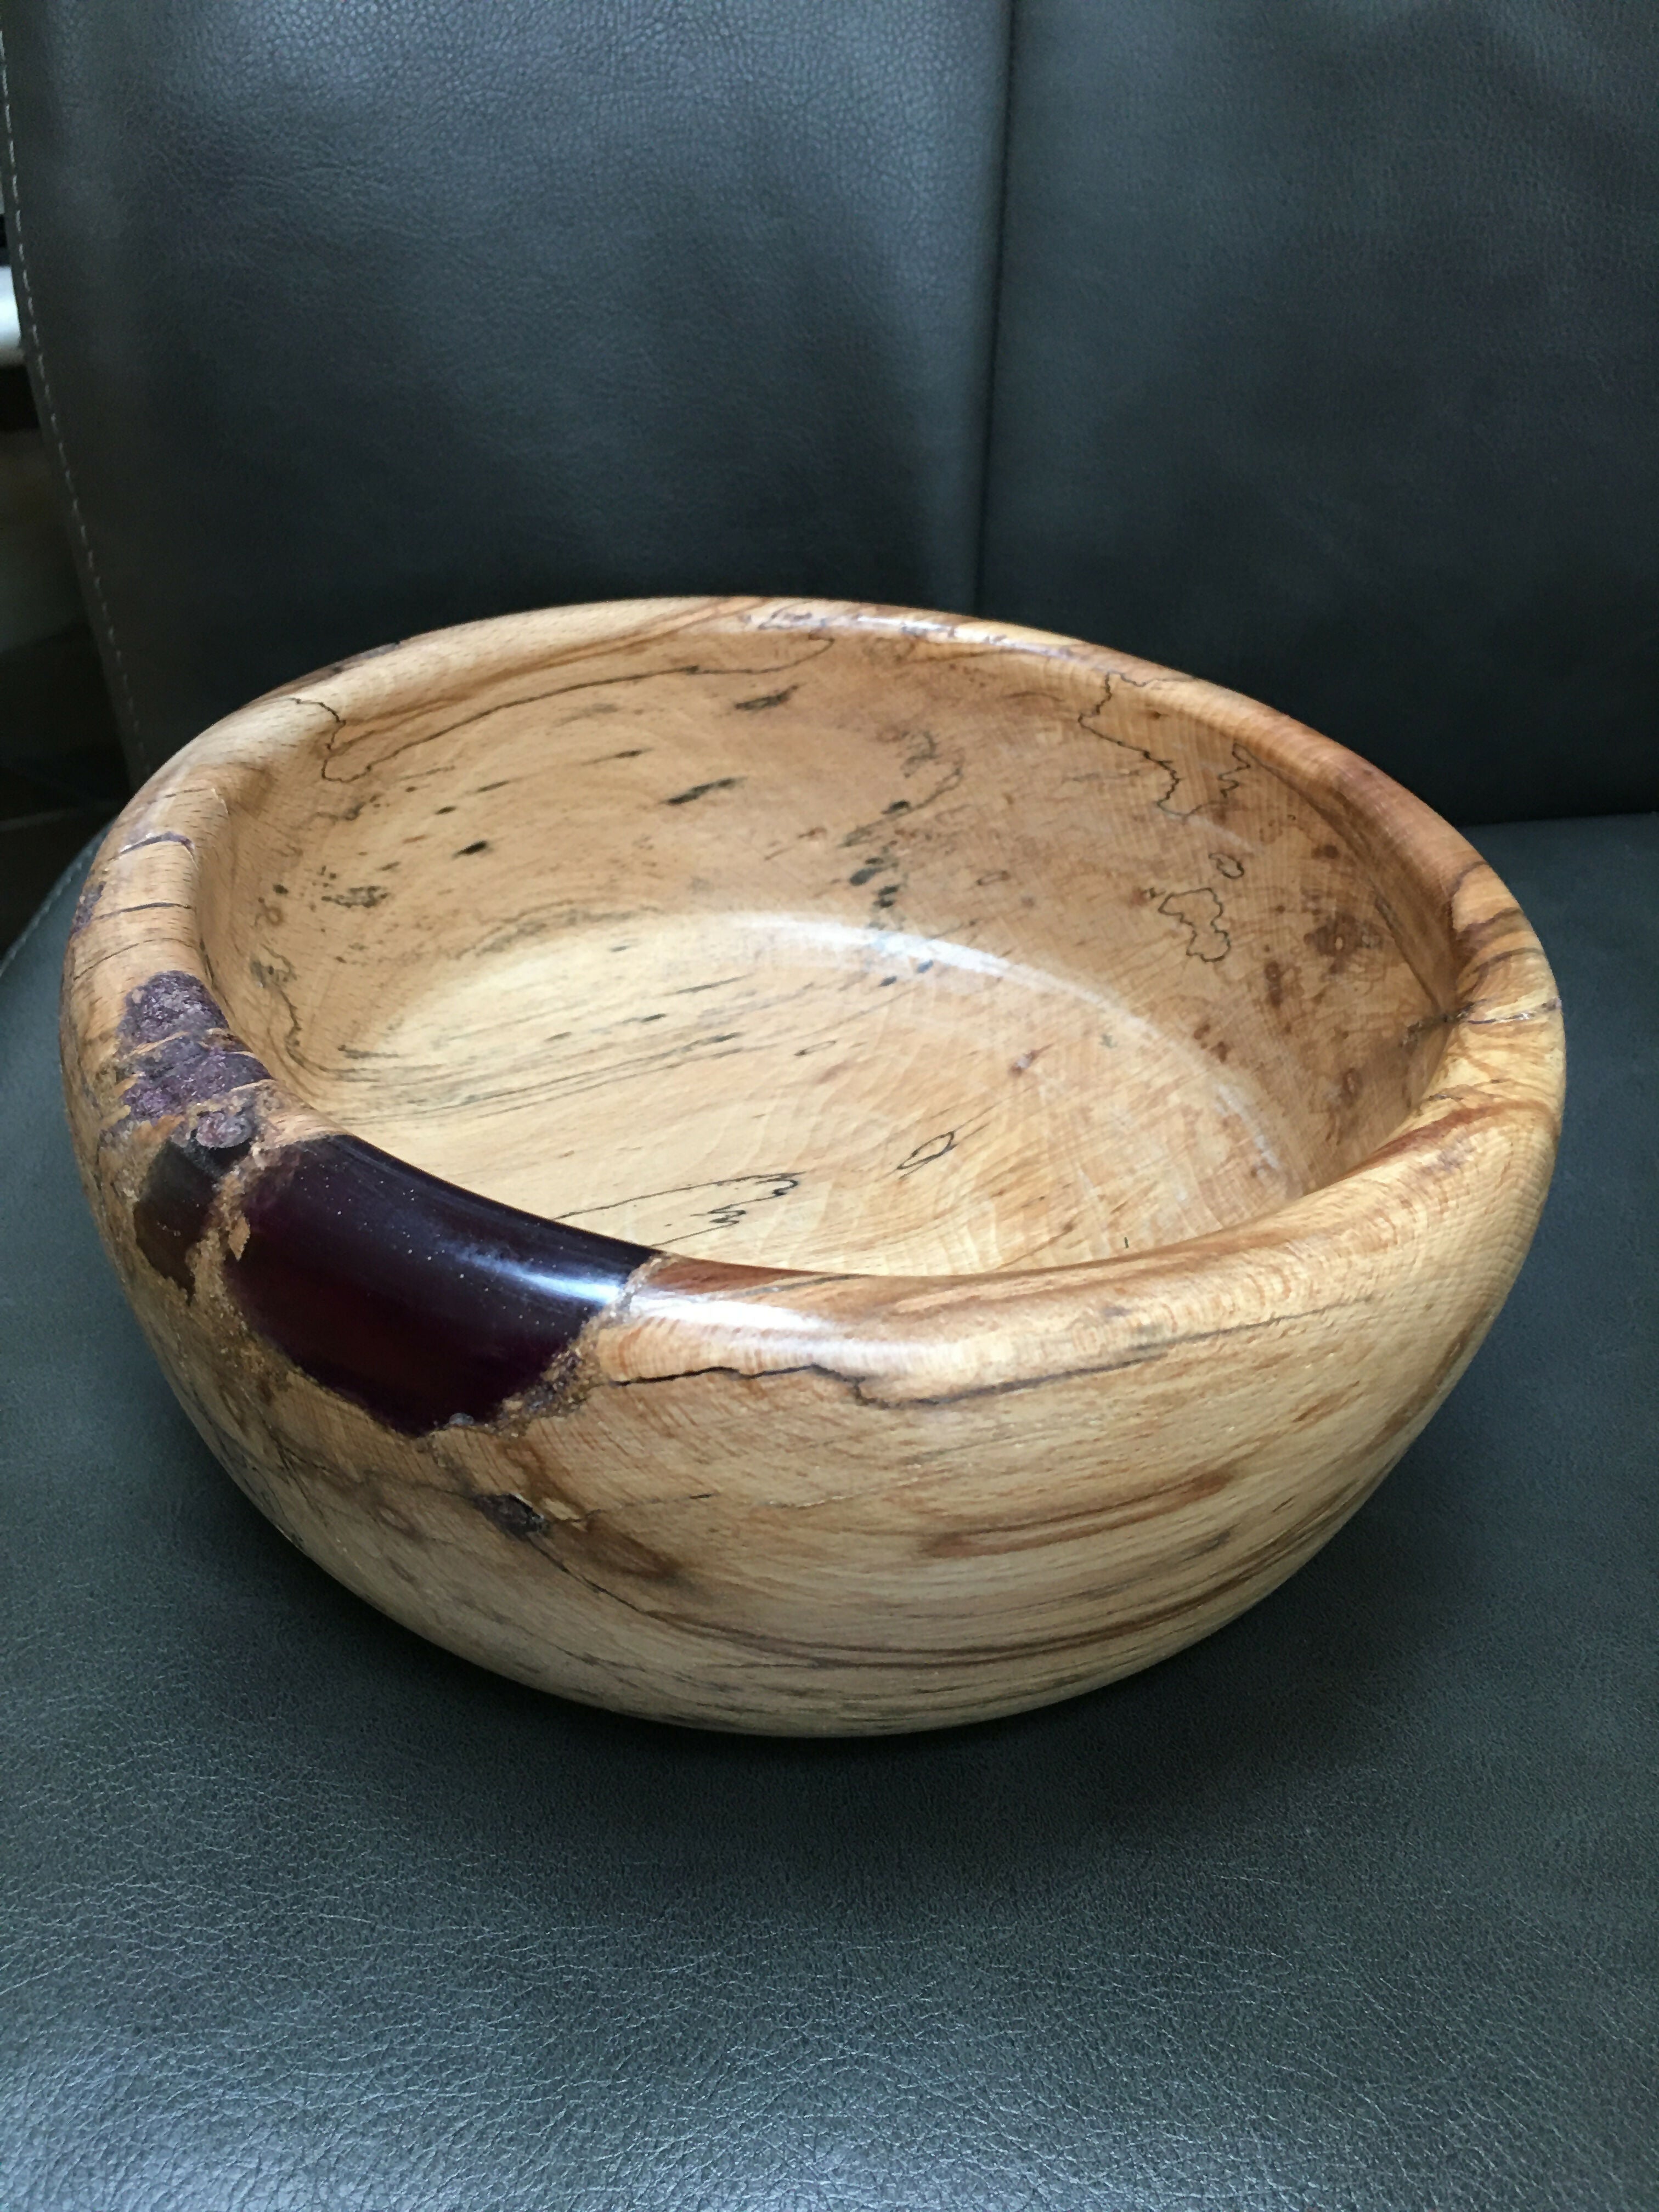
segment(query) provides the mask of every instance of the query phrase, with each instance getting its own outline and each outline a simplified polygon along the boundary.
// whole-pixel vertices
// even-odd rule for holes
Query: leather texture
[[[384,1621],[286,1547],[216,1468],[173,1401],[96,1247],[62,1125],[52,1018],[70,881],[0,980],[0,2204],[8,2212],[1647,2212],[1659,2199],[1651,2072],[1659,2033],[1659,1527],[1653,1510],[1659,1218],[1659,821],[1632,812],[1659,796],[1659,413],[1653,389],[1659,15],[1621,0],[811,0],[151,1],[2,0],[11,234],[39,396],[132,762],[144,769],[246,696],[400,633],[520,605],[662,590],[800,590],[983,610],[1097,637],[1244,687],[1331,730],[1463,819],[1538,816],[1479,837],[1541,931],[1564,986],[1573,1066],[1563,1161],[1532,1261],[1470,1374],[1375,1500],[1289,1585],[1218,1636],[1129,1683],[1022,1719],[926,1739],[793,1745],[675,1732],[561,1705],[471,1668]]]
[[[87,582],[136,766],[145,771],[217,714],[318,665],[415,629],[524,605],[661,591],[794,590],[990,611],[1097,639],[1241,686],[1354,745],[1460,820],[1642,808],[1659,803],[1659,515],[1657,13],[1616,0],[532,0],[342,7],[337,0],[155,0],[141,9],[3,0],[13,239],[43,418],[61,453]]]
[[[664,592],[777,590],[959,607],[971,600],[981,495],[1007,40],[1006,0],[494,0],[487,8],[410,0],[389,9],[318,0],[154,0],[138,11],[33,3],[1,8],[13,150],[6,202],[43,422],[60,450],[87,584],[136,768],[145,773],[219,714],[298,673],[404,634],[519,607]]]
[[[983,594],[998,614],[1116,643],[1263,698],[1354,748],[1459,821],[1563,814],[1659,805],[1659,10],[1594,0],[1021,0],[1016,17],[1006,222]]]
[[[470,1668],[383,1620],[288,1547],[221,1474],[170,1396],[100,1253],[76,1187],[58,1097],[52,1016],[71,881],[0,978],[0,1401],[7,1437],[0,1499],[0,2202],[11,2212],[1646,2212],[1659,2198],[1651,2066],[1659,2039],[1658,1547],[1652,1378],[1659,1364],[1659,819],[1510,825],[1479,837],[1541,931],[1566,1001],[1574,1073],[1563,1161],[1533,1255],[1492,1334],[1448,1405],[1358,1518],[1280,1591],[1218,1635],[1134,1680],[1024,1718],[931,1737],[819,1745],[726,1738],[616,1719],[543,1698]]]

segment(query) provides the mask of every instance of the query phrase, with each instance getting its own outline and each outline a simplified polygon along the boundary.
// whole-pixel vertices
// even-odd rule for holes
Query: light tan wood
[[[564,1694],[690,1723],[787,1731],[887,1730],[985,1717],[1105,1682],[1206,1633],[1282,1580],[1351,1513],[1423,1425],[1478,1346],[1527,1250],[1553,1161],[1564,1067],[1555,986],[1524,917],[1464,840],[1375,769],[1265,707],[1115,653],[1032,632],[884,609],[703,599],[557,610],[433,635],[313,676],[234,714],[179,755],[134,799],[99,854],[68,954],[64,1006],[65,1087],[86,1183],[108,1249],[174,1389],[234,1478],[305,1551],[394,1616],[471,1657]]]

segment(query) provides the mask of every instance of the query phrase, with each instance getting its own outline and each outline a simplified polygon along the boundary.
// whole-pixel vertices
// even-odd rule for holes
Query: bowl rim
[[[1407,874],[1435,917],[1457,980],[1433,1086],[1381,1145],[1327,1182],[1242,1222],[1137,1252],[1036,1268],[908,1277],[757,1266],[641,1250],[441,1182],[330,1122],[257,1061],[264,1122],[286,1144],[331,1136],[394,1163],[416,1195],[427,1185],[490,1208],[509,1234],[514,1222],[611,1244],[628,1259],[630,1360],[674,1376],[686,1372],[685,1327],[696,1328],[711,1364],[769,1372],[832,1338],[866,1380],[896,1382],[923,1338],[936,1346],[938,1381],[969,1363],[988,1389],[1052,1374],[1057,1343],[1073,1368],[1105,1316],[1163,1304],[1184,1337],[1207,1315],[1219,1334],[1261,1325],[1261,1296],[1241,1297],[1252,1273],[1291,1297],[1364,1252],[1480,1236],[1511,1248],[1510,1276],[1527,1248],[1554,1155],[1565,1077],[1560,999],[1538,939],[1500,880],[1462,834],[1376,767],[1280,712],[1231,690],[1116,651],[1024,626],[868,603],[793,598],[699,596],[605,601],[501,616],[418,635],[331,665],[264,694],[210,726],[156,770],[111,826],[88,876],[65,957],[63,1024],[65,1085],[108,1101],[127,1093],[117,1035],[137,989],[163,972],[191,978],[212,1003],[220,995],[192,895],[202,866],[196,847],[230,815],[215,777],[254,775],[291,746],[361,720],[457,671],[580,656],[624,635],[706,631],[875,634],[947,647],[1063,659],[1105,684],[1151,689],[1243,748],[1332,823],[1373,881],[1384,863]],[[987,1371],[984,1343],[1012,1322],[1012,1341]],[[222,1048],[253,1057],[221,1013]],[[155,912],[123,934],[118,923],[153,904]],[[1480,1189],[1479,1219],[1463,1201]]]

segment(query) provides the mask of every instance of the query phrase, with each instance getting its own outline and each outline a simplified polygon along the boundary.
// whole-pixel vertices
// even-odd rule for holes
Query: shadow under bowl
[[[1257,703],[1103,649],[981,622],[827,603],[723,599],[625,603],[530,614],[430,635],[316,674],[231,715],[167,763],[117,821],[90,875],[66,957],[63,1056],[79,1162],[104,1239],[173,1388],[217,1455],[263,1510],[313,1559],[395,1617],[467,1656],[562,1694],[671,1720],[785,1732],[884,1731],[988,1717],[1103,1683],[1206,1633],[1284,1578],[1348,1516],[1423,1425],[1471,1356],[1525,1255],[1553,1163],[1564,1064],[1559,1003],[1537,940],[1498,881],[1450,827],[1360,760]]]

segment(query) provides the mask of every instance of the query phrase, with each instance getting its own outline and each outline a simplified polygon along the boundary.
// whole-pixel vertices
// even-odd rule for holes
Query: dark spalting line
[[[900,1175],[907,1175],[947,1155],[956,1148],[958,1131],[952,1129],[939,1133],[918,1144],[892,1171]]]
[[[1161,772],[1168,780],[1164,791],[1152,802],[1157,810],[1178,821],[1189,821],[1212,805],[1220,810],[1237,788],[1240,773],[1260,763],[1237,740],[1231,746],[1237,774],[1209,763],[1216,776],[1216,796],[1189,808],[1177,808],[1173,803],[1185,778],[1174,762],[1098,726],[1098,719],[1110,702],[1114,683],[1126,680],[1139,689],[1151,688],[1133,679],[1115,674],[1109,681],[1105,694],[1096,704],[1076,717],[1086,734],[1102,739]]]
[[[1226,910],[1221,899],[1210,886],[1200,885],[1170,892],[1162,899],[1157,911],[1174,920],[1188,933],[1187,957],[1195,957],[1207,964],[1215,964],[1227,957],[1231,949],[1231,933],[1221,925]],[[1202,925],[1183,908],[1194,902],[1208,902],[1210,911],[1206,912]],[[1219,939],[1219,950],[1212,948],[1214,939]]]
[[[337,739],[347,726],[337,710],[321,699],[302,699],[288,688],[276,696],[295,696],[295,702],[317,706],[331,716],[337,726],[326,746],[322,774],[325,781],[357,781],[415,747],[440,740],[497,714],[580,691],[647,683],[666,677],[748,677],[791,672],[832,649],[838,641],[834,635],[821,637],[811,649],[787,660],[757,665],[696,661],[580,679],[496,702],[430,731],[422,731],[373,758],[351,775],[329,773],[336,757]],[[685,633],[687,626],[676,624],[665,630],[610,641],[607,648],[643,650]],[[355,743],[395,730],[401,716],[383,711],[354,724]],[[548,666],[568,665],[593,650],[586,643],[554,655]],[[431,701],[434,707],[459,702],[458,696]]]
[[[740,776],[728,776],[697,784],[662,800],[665,805],[678,807],[696,800],[710,793],[738,787],[743,781]]]
[[[769,1173],[760,1172],[711,1179],[689,1185],[667,1187],[592,1206],[572,1210],[572,1219],[587,1218],[599,1212],[633,1206],[669,1197],[732,1188],[747,1189],[757,1201],[768,1195],[777,1200],[793,1194],[802,1180],[802,1171],[781,1170]]]
[[[1490,940],[1501,938],[1518,929],[1532,936],[1521,909],[1511,902],[1482,917],[1465,924],[1455,931],[1457,949],[1468,957],[1480,955]],[[1516,949],[1533,953],[1541,949],[1533,942]]]
[[[404,1434],[421,1434],[454,1422],[485,1422],[572,1352],[583,1327],[619,1297],[632,1274],[656,1255],[651,1249],[537,1217],[442,1182],[349,1134],[336,1133],[298,1144],[261,1172],[242,1199],[248,1236],[240,1253],[227,1253],[225,1279],[248,1323],[308,1375]]]

